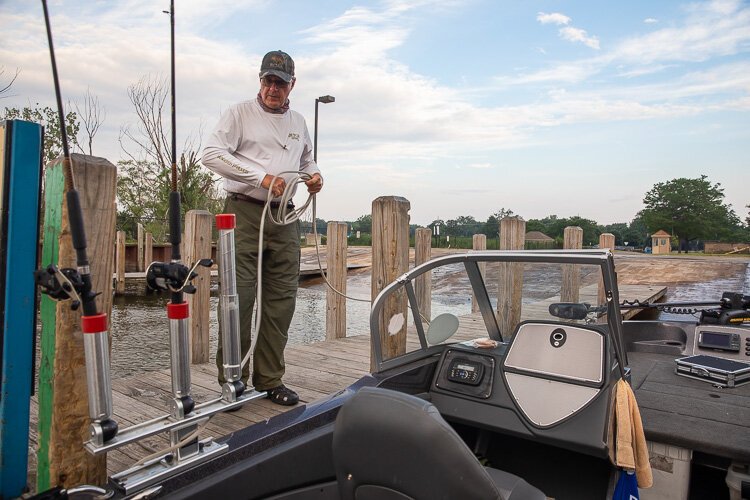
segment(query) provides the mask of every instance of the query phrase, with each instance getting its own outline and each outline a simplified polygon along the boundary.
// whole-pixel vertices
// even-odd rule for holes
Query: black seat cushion
[[[483,467],[465,443],[440,415],[434,405],[416,397],[381,388],[363,388],[343,405],[336,420],[333,438],[334,463],[342,498],[362,500],[379,498],[398,499],[501,499],[505,500],[544,499],[544,494],[518,477],[508,473]]]

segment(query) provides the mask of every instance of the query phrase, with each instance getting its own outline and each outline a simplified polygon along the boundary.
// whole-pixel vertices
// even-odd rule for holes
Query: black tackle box
[[[676,359],[676,374],[687,377],[705,381],[723,387],[734,387],[739,386],[750,381],[750,364],[709,355],[696,355],[687,357]]]

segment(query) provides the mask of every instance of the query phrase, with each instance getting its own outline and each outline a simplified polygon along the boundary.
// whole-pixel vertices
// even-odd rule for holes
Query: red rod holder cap
[[[167,314],[169,319],[184,319],[189,317],[189,306],[187,302],[176,304],[170,302],[167,305]]]
[[[98,315],[90,316],[82,316],[81,320],[82,332],[86,334],[92,334],[99,333],[107,331],[107,315],[103,313]]]
[[[216,214],[216,225],[218,230],[228,230],[236,228],[236,223],[235,214]]]

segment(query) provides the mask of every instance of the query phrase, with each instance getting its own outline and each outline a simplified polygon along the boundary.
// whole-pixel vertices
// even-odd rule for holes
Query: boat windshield
[[[536,320],[587,324],[607,322],[607,296],[611,289],[615,272],[610,273],[611,255],[607,252],[539,252],[483,252],[441,257],[409,272],[387,288],[373,305],[371,328],[376,359],[389,365],[388,361],[413,353],[421,352],[442,344],[461,342],[473,343],[478,346],[509,341],[518,325],[523,321]]]

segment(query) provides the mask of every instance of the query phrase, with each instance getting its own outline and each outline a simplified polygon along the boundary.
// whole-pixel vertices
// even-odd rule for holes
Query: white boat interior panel
[[[542,427],[553,425],[574,414],[592,400],[598,393],[599,389],[515,373],[506,373],[506,380],[511,393],[519,408],[530,421],[536,425]]]
[[[595,330],[557,323],[550,324],[529,322],[520,325],[512,340],[504,365],[505,367],[523,372],[557,377],[573,381],[601,383],[603,379],[604,337],[601,333]]]

